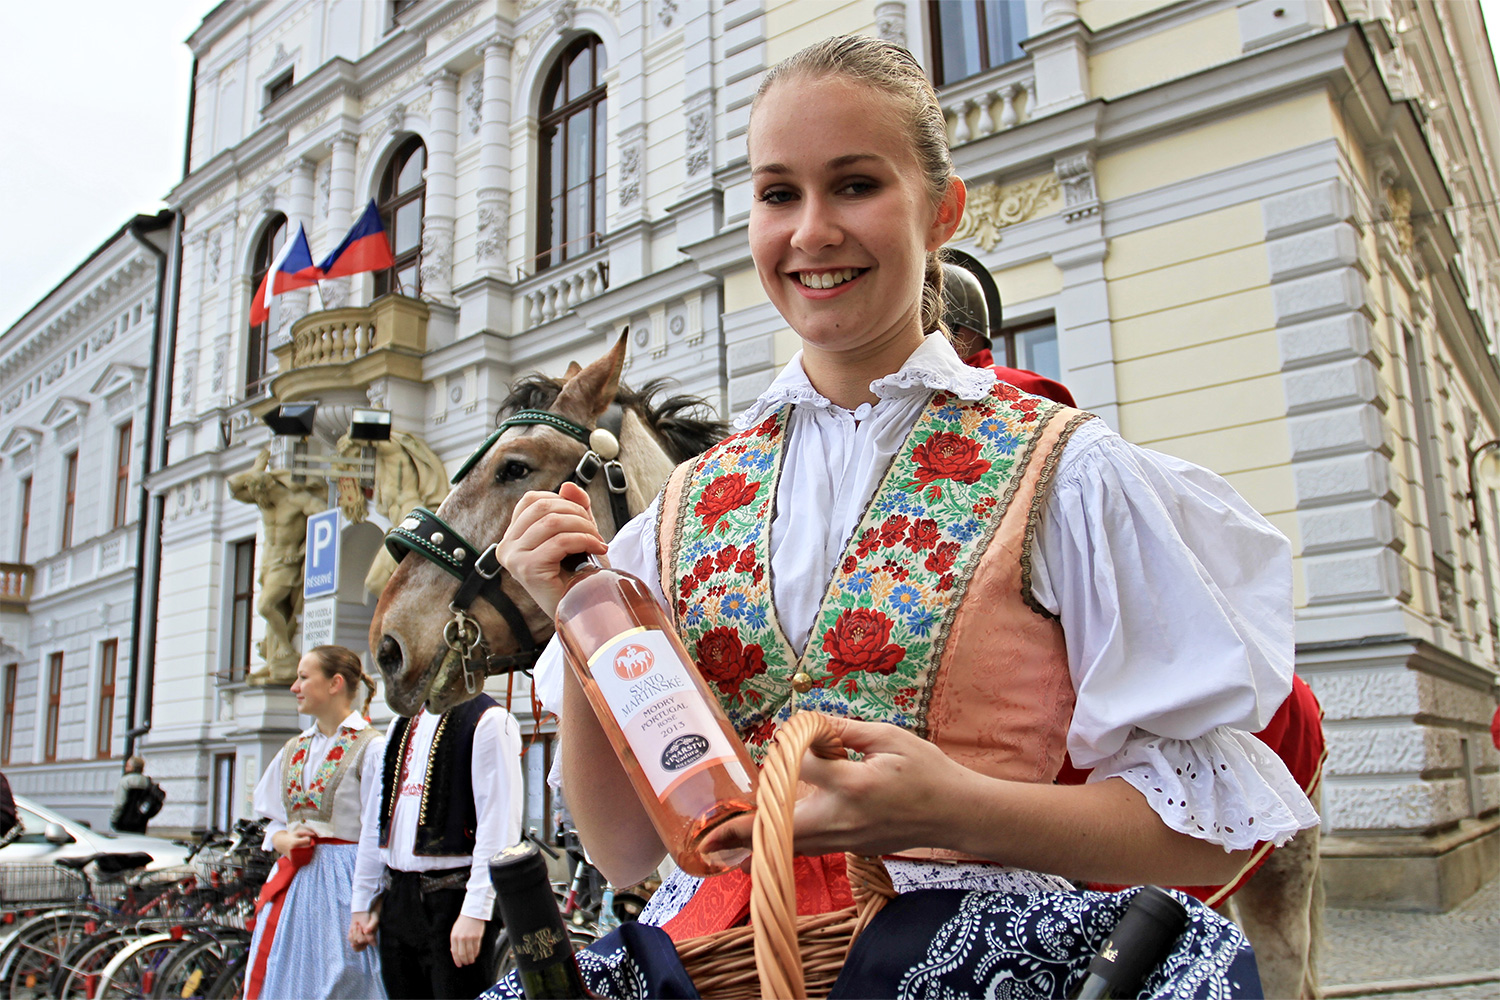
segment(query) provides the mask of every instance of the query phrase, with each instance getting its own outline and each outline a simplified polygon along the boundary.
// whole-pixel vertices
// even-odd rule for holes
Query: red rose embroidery
[[[879,530],[870,527],[860,537],[856,551],[857,556],[862,558],[879,547]]]
[[[299,747],[294,753],[292,760],[293,764],[299,763],[306,757],[306,749]]]
[[[741,551],[737,562],[735,566],[736,571],[742,573],[751,572],[756,566],[756,557],[754,547],[747,547]]]
[[[340,746],[334,746],[328,753],[325,759],[330,762],[336,762],[342,758],[344,754],[344,749]]]
[[[752,577],[755,584],[759,584],[763,578],[764,574],[764,569],[759,563],[754,566]]]
[[[906,533],[910,521],[905,515],[895,515],[882,524],[880,530],[880,540],[883,547],[890,547],[900,542]]]
[[[941,536],[935,520],[927,518],[921,518],[912,523],[905,543],[907,548],[913,551],[924,551],[932,548]]]
[[[773,740],[777,728],[775,719],[772,717],[765,720],[753,729],[745,739],[746,745],[760,746]]]
[[[715,565],[716,569],[722,572],[728,569],[735,564],[739,554],[737,547],[733,545],[730,545],[725,548],[720,550],[715,557]]]
[[[942,576],[938,583],[938,589],[945,592],[952,589],[956,582],[956,577],[950,573]]]
[[[902,646],[889,642],[892,622],[881,612],[864,608],[843,610],[832,628],[827,631],[823,639],[823,650],[831,655],[828,669],[835,679],[840,679],[853,672],[862,670],[885,674],[892,673],[904,657],[906,651]]]
[[[679,620],[683,618],[687,615],[688,605],[686,600],[680,598],[677,603],[677,613]]]
[[[694,508],[695,512],[703,521],[704,530],[711,531],[720,526],[719,519],[731,511],[744,507],[753,501],[760,487],[760,483],[749,483],[743,473],[729,473],[718,477],[706,487]]]
[[[736,631],[728,627],[716,627],[705,633],[696,643],[695,657],[700,673],[724,695],[736,694],[743,682],[763,672],[765,668],[762,648],[757,644],[743,645]]]
[[[705,555],[695,562],[693,573],[700,580],[705,580],[712,574],[714,567],[714,561],[712,557]]]
[[[777,424],[776,415],[768,417],[753,429],[751,433],[755,436],[769,436],[774,437],[779,431]]]
[[[927,558],[924,564],[928,571],[941,574],[945,573],[954,566],[960,547],[959,542],[939,542],[937,547]]]
[[[857,568],[858,562],[855,556],[851,555],[844,558],[841,569],[845,573],[851,573]]]
[[[699,579],[694,575],[691,574],[682,581],[680,589],[681,595],[684,597],[690,596],[700,583]]]
[[[990,462],[979,457],[981,449],[978,442],[955,433],[943,431],[934,433],[914,449],[912,456],[917,465],[916,481],[925,485],[940,479],[951,479],[967,485],[975,483],[991,466]]]
[[[1015,387],[1006,382],[1000,381],[996,385],[993,395],[1001,400],[1008,401],[1012,401],[1018,399],[1022,393]]]

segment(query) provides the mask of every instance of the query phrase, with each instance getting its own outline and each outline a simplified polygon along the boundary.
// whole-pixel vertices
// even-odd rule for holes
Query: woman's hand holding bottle
[[[578,553],[603,555],[609,550],[591,514],[591,506],[588,493],[574,483],[564,483],[557,493],[535,491],[525,494],[515,508],[509,525],[497,548],[497,557],[507,573],[524,587],[541,609],[550,617],[555,615],[557,604],[572,578],[560,565],[566,556]]]

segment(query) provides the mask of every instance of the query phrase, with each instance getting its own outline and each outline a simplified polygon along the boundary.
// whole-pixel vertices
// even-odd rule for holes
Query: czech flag
[[[372,198],[362,214],[340,244],[325,258],[320,266],[325,278],[334,278],[364,272],[382,270],[393,266],[394,259],[376,203]]]
[[[296,235],[284,243],[253,298],[250,314],[250,326],[259,326],[268,320],[272,296],[292,290],[316,284],[322,276],[321,270],[313,264],[309,245],[303,228],[300,223]]]

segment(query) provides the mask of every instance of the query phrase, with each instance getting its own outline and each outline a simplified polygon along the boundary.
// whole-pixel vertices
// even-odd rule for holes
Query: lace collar
[[[370,725],[358,711],[352,711],[340,723],[338,728],[333,735],[325,738],[335,738],[342,729],[346,728],[358,731]],[[301,735],[305,736],[312,735],[319,735],[319,724],[315,721],[311,726],[303,730]]]
[[[990,391],[996,378],[992,370],[968,367],[958,356],[947,338],[939,334],[930,334],[908,358],[899,370],[872,382],[869,389],[879,398],[886,399],[921,392],[947,391],[964,400],[978,400]],[[787,404],[811,406],[824,409],[836,406],[813,387],[802,366],[802,353],[800,349],[767,389],[762,392],[755,402],[734,421],[736,428],[745,429],[759,422],[766,414]]]

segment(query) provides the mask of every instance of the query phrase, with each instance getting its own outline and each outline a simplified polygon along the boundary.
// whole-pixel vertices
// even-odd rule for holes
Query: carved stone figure
[[[449,492],[448,475],[440,459],[420,437],[401,431],[392,431],[390,440],[371,442],[375,451],[374,500],[378,510],[393,526],[415,507],[421,506],[435,510]],[[339,479],[339,504],[346,518],[356,523],[365,519],[365,504],[363,492],[351,478]],[[365,590],[378,597],[397,566],[383,547],[372,563],[364,582]],[[336,454],[351,456],[359,455],[361,443],[352,441],[346,433],[337,443]]]
[[[286,685],[294,681],[299,657],[292,640],[302,608],[302,589],[307,517],[327,508],[327,485],[320,480],[297,482],[289,470],[269,470],[270,448],[262,450],[251,469],[228,478],[230,493],[238,500],[258,506],[262,513],[264,545],[258,578],[257,612],[266,620],[266,634],[257,647],[265,665],[248,676],[248,683],[260,685]]]

